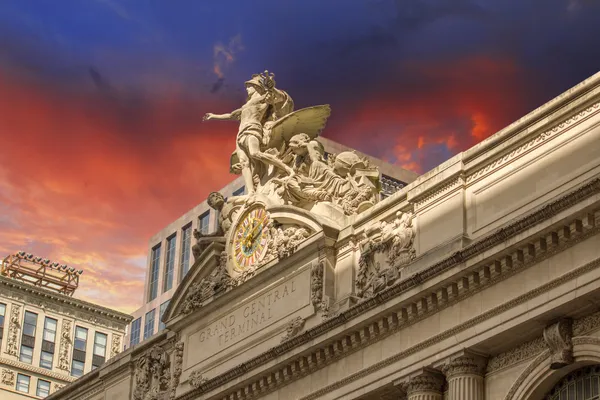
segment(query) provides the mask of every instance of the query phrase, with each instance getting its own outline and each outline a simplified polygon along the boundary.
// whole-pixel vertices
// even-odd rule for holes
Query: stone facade
[[[46,386],[51,394],[77,379],[72,374],[74,336],[76,327],[85,328],[87,332],[85,351],[79,353],[79,358],[83,359],[83,373],[91,372],[94,362],[102,361],[94,356],[94,342],[97,333],[106,335],[105,360],[122,352],[121,344],[131,317],[125,314],[9,278],[0,275],[0,307],[5,310],[3,334],[0,344],[0,398],[4,400],[38,398],[38,386],[43,386],[39,393],[43,393]],[[25,313],[30,313],[36,316],[34,336],[27,335],[31,330],[24,331]],[[46,319],[56,321],[54,332],[44,333]],[[43,350],[50,358],[50,365],[42,365],[41,360]],[[18,387],[18,379],[23,379],[28,382],[27,392],[24,385]],[[23,345],[31,349],[30,359],[23,350]],[[111,348],[110,343],[117,344]]]
[[[207,399],[230,400],[259,399],[337,399],[526,400],[543,398],[575,371],[600,363],[600,315],[595,305],[600,299],[600,74],[597,74],[477,145],[433,169],[382,202],[372,201],[356,211],[341,202],[293,197],[294,190],[270,197],[268,185],[276,191],[288,171],[272,182],[259,173],[254,193],[236,206],[228,233],[207,242],[177,289],[163,317],[167,329],[119,355],[106,365],[52,395],[50,399]],[[292,227],[307,231],[285,253],[273,252],[274,234]],[[328,167],[320,167],[331,180],[344,186]],[[303,145],[318,152],[318,144],[302,141]],[[307,124],[307,129],[319,130],[323,126]],[[591,368],[586,374],[600,374]]]

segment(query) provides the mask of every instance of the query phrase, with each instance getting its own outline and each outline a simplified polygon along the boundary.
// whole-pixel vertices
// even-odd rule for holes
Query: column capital
[[[483,376],[485,373],[485,369],[488,361],[483,357],[476,355],[469,355],[465,354],[453,359],[442,367],[442,370],[448,380],[449,379],[458,375],[478,375]]]
[[[432,392],[441,394],[442,392],[444,381],[444,377],[439,371],[431,369],[424,369],[417,375],[412,376],[409,380],[406,389],[408,395],[410,395],[419,392]]]

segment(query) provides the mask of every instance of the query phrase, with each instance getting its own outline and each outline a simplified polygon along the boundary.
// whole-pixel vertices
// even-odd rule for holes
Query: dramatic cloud
[[[20,0],[5,0],[0,11],[0,255],[23,250],[86,270],[76,296],[129,312],[141,306],[148,238],[234,178],[228,171],[229,156],[235,145],[236,123],[201,123],[205,112],[225,113],[239,107],[245,98],[243,83],[253,74],[267,69],[276,73],[277,85],[291,94],[297,107],[330,103],[333,111],[323,135],[329,138],[421,173],[484,139],[566,89],[600,70],[600,2],[589,0],[501,1],[481,0],[391,0],[267,2],[258,9],[254,3],[229,0],[207,4],[195,1],[141,3],[106,0],[90,2],[41,2],[33,9]]]

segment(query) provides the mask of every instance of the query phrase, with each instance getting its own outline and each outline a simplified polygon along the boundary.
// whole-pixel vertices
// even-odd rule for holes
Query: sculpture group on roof
[[[294,111],[294,102],[286,92],[277,88],[273,73],[266,72],[255,75],[244,84],[248,95],[245,104],[238,109],[226,114],[206,114],[203,120],[236,120],[240,122],[236,142],[236,148],[231,157],[230,170],[243,176],[249,199],[258,194],[265,195],[283,204],[293,205],[309,210],[319,203],[327,202],[347,215],[357,214],[377,203],[380,188],[379,171],[352,152],[344,152],[337,155],[326,155],[323,146],[317,138],[323,129],[331,111],[329,105],[313,106]]]

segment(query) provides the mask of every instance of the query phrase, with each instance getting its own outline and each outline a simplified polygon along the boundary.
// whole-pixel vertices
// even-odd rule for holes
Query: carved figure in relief
[[[244,106],[229,113],[220,115],[209,113],[205,115],[204,120],[240,120],[240,125],[237,136],[235,157],[231,166],[232,170],[240,169],[249,194],[255,193],[254,174],[262,167],[255,162],[273,166],[292,175],[294,171],[285,164],[270,151],[261,151],[265,141],[269,141],[269,135],[264,135],[264,125],[268,122],[277,120],[293,110],[293,102],[287,93],[275,89],[274,75],[265,70],[265,74],[254,75],[245,84],[248,95]],[[269,124],[267,128],[272,129],[273,124]]]
[[[369,169],[367,163],[360,159],[353,152],[346,152],[338,155],[333,163],[329,164],[325,161],[323,146],[317,140],[311,139],[307,134],[301,133],[291,137],[288,149],[283,155],[284,162],[290,163],[296,171],[296,175],[273,180],[279,187],[276,192],[287,203],[303,206],[312,203],[327,201],[339,205],[348,216],[361,211],[371,206],[376,202],[379,189],[379,171],[375,168]]]
[[[357,279],[357,296],[362,297],[369,297],[395,282],[400,276],[401,269],[415,259],[415,251],[413,246],[414,232],[412,221],[412,214],[405,213],[398,211],[395,219],[391,222],[381,221],[367,228],[365,232],[365,238],[360,242],[361,254]]]
[[[9,322],[9,326],[7,338],[7,342],[6,353],[10,355],[16,356],[18,353],[17,343],[18,339],[18,333],[21,327],[20,322],[20,311],[21,307],[20,305],[12,304],[11,308],[11,312]]]

